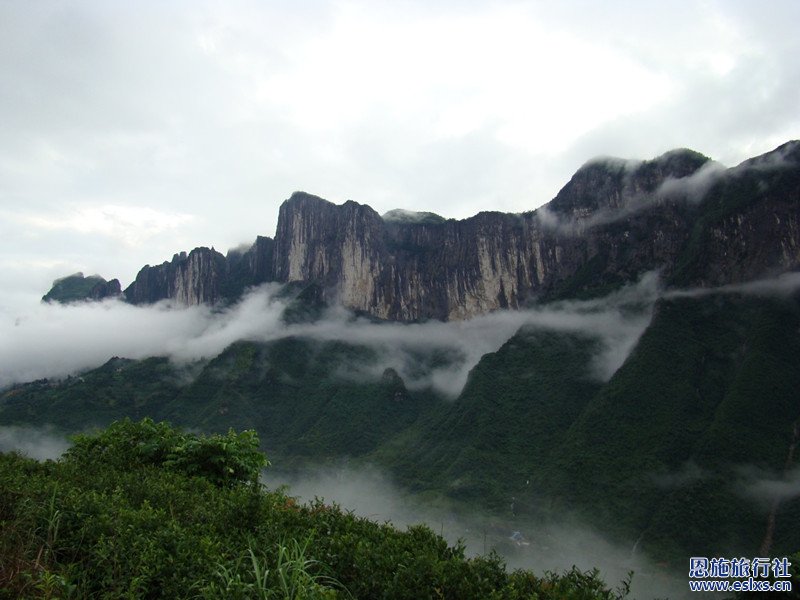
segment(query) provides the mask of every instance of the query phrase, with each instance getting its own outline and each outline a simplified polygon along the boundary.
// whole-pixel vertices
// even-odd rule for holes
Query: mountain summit
[[[682,579],[689,556],[786,556],[797,551],[800,529],[796,450],[800,437],[800,295],[800,142],[791,142],[728,170],[696,153],[682,149],[645,162],[597,159],[584,165],[549,205],[523,215],[485,212],[461,221],[397,212],[381,216],[370,207],[350,201],[340,206],[299,191],[281,205],[276,238],[259,237],[250,249],[223,254],[203,247],[141,271],[126,293],[128,302],[147,303],[166,298],[185,304],[234,301],[250,285],[271,281],[291,284],[265,287],[250,298],[270,298],[264,305],[244,302],[213,315],[204,338],[187,338],[204,351],[189,366],[161,355],[139,360],[117,358],[63,381],[39,379],[0,390],[0,425],[53,425],[72,432],[128,416],[167,419],[204,431],[257,428],[271,457],[288,466],[341,460],[377,464],[408,489],[489,510],[515,531],[522,515],[544,524],[560,518],[587,523],[624,544],[626,556],[641,552],[678,567]],[[431,322],[406,326],[353,318],[347,311],[319,312],[320,305],[336,303],[384,320],[464,319],[500,308],[517,309],[538,298],[533,310],[505,311],[459,323]],[[558,537],[541,532],[529,538],[543,556],[557,554]],[[275,318],[266,323],[253,319],[252,307]]]
[[[393,210],[382,217],[370,207],[350,200],[339,206],[308,193],[296,192],[281,205],[275,238],[261,237],[245,252],[231,251],[226,257],[212,248],[197,248],[156,266],[145,266],[124,293],[128,302],[139,304],[171,299],[183,304],[213,303],[237,298],[246,287],[270,281],[314,283],[320,287],[323,300],[382,319],[403,321],[464,319],[502,308],[519,308],[531,299],[570,296],[631,281],[646,271],[659,269],[666,284],[699,285],[735,283],[800,267],[800,142],[794,141],[728,170],[695,151],[678,149],[648,161],[596,158],[582,166],[551,202],[535,211],[518,214],[484,212],[464,220],[443,219],[437,215]]]

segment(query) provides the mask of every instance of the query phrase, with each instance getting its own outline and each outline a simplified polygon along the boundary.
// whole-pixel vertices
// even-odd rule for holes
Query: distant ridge
[[[313,283],[322,289],[322,300],[383,319],[402,321],[463,319],[499,309],[521,307],[534,298],[552,298],[587,293],[591,288],[619,286],[650,270],[659,269],[668,285],[716,285],[739,282],[800,268],[800,212],[797,199],[800,188],[800,142],[792,141],[728,170],[691,149],[673,150],[647,162],[598,157],[584,164],[548,205],[522,215],[485,212],[464,220],[447,220],[433,213],[392,210],[381,217],[369,206],[350,201],[339,206],[306,192],[296,192],[281,205],[275,238],[259,237],[249,249],[223,255],[212,248],[196,248],[159,265],[143,267],[123,295],[128,302],[139,304],[169,299],[185,305],[235,301],[245,288],[270,281]]]

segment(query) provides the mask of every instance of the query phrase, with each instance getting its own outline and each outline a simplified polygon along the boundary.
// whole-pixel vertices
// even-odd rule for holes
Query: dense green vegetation
[[[402,380],[391,370],[376,378],[361,376],[353,367],[367,367],[377,360],[373,350],[341,342],[318,342],[297,338],[287,338],[266,344],[238,342],[210,361],[178,368],[162,357],[136,361],[115,358],[97,369],[62,382],[40,381],[6,390],[1,396],[0,423],[21,425],[49,423],[69,433],[128,417],[139,419],[147,416],[209,431],[253,428],[260,432],[267,452],[287,466],[288,462],[348,455],[361,457],[416,420],[418,413],[434,402],[429,393],[414,394],[406,390]]]
[[[257,450],[258,440],[253,431],[206,437],[184,433],[163,423],[120,421],[96,434],[78,436],[73,447],[57,462],[40,463],[14,454],[0,454],[0,598],[170,598],[226,599],[249,598],[302,599],[364,598],[409,599],[611,599],[626,596],[627,581],[614,592],[593,573],[569,572],[539,576],[523,571],[507,572],[497,555],[466,559],[463,547],[450,545],[422,525],[401,532],[388,525],[379,525],[317,502],[301,506],[280,491],[269,491],[257,483],[258,471],[267,461]]]
[[[680,567],[690,554],[755,555],[765,539],[771,501],[748,494],[762,480],[780,481],[796,463],[787,464],[800,415],[797,391],[800,387],[800,307],[797,301],[720,295],[659,301],[651,324],[628,359],[606,384],[586,375],[597,343],[591,337],[523,329],[496,353],[485,356],[472,372],[468,384],[456,403],[423,416],[406,433],[383,445],[376,456],[413,490],[437,489],[455,499],[482,504],[509,517],[524,514],[544,519],[574,514],[620,541],[633,544],[660,561]],[[787,497],[777,506],[775,534],[769,551],[783,556],[800,548],[800,498]]]
[[[402,436],[384,446],[378,456],[411,489],[421,490],[437,488],[453,498],[507,513],[510,503],[516,498],[516,510],[523,510],[532,503],[530,486],[526,484],[534,475],[553,445],[557,443],[602,384],[590,375],[590,360],[599,343],[593,337],[529,328],[524,328],[495,353],[486,355],[474,369],[464,390],[455,403],[438,404],[438,410],[422,419]]]
[[[552,496],[575,506],[596,521],[613,519],[614,527],[634,538],[642,535],[642,548],[679,563],[690,549],[698,553],[755,553],[763,543],[768,515],[763,505],[741,492],[749,485],[743,469],[757,469],[778,478],[785,467],[795,425],[800,417],[797,392],[800,387],[800,342],[795,333],[800,325],[798,303],[729,297],[712,297],[703,299],[678,299],[659,302],[654,319],[626,363],[591,401],[560,444],[555,447],[548,467],[539,471]],[[777,517],[783,538],[771,549],[777,553],[795,552],[800,544],[800,503],[790,499],[783,503]]]
[[[65,303],[84,300],[91,297],[92,290],[97,286],[105,283],[105,279],[97,275],[84,277],[82,273],[77,273],[54,281],[53,286],[41,300],[46,301]]]
[[[457,401],[444,400],[428,389],[411,389],[391,368],[379,376],[363,374],[381,363],[374,349],[347,343],[288,338],[268,343],[238,342],[211,360],[179,368],[160,357],[139,361],[114,359],[98,369],[62,382],[40,381],[6,390],[0,397],[0,424],[24,425],[52,424],[66,432],[80,431],[127,417],[164,419],[204,431],[224,433],[229,428],[258,430],[267,453],[285,470],[304,465],[341,461],[378,463],[411,492],[484,509],[509,522],[518,516],[546,521],[574,515],[630,547],[639,539],[638,547],[661,562],[680,567],[690,553],[754,555],[765,540],[770,503],[744,494],[761,480],[781,481],[800,412],[796,394],[800,386],[800,305],[797,301],[725,295],[660,300],[650,325],[627,361],[607,383],[592,376],[591,363],[600,343],[593,336],[526,328],[477,364]],[[784,555],[800,548],[800,498],[787,497],[777,506],[771,552]],[[421,374],[454,359],[447,353],[432,351],[415,357]]]

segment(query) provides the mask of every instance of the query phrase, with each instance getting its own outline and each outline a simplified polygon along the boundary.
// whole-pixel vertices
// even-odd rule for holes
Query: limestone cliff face
[[[516,308],[544,285],[559,268],[575,268],[577,259],[575,240],[546,232],[535,214],[519,215],[486,212],[462,221],[451,220],[440,224],[389,223],[385,235],[390,254],[383,278],[389,318],[411,320],[428,318],[461,319],[501,308]]]
[[[246,251],[232,250],[225,256],[213,249],[203,247],[197,248],[188,253],[182,252],[174,255],[171,261],[154,266],[147,265],[140,270],[135,280],[124,292],[126,301],[135,304],[146,304],[168,299],[184,305],[211,304],[238,298],[246,288],[274,280],[273,239],[259,235],[255,241]]]
[[[426,319],[463,319],[502,308],[517,308],[533,296],[553,291],[565,280],[574,275],[597,254],[613,254],[609,268],[616,269],[630,258],[625,232],[599,236],[579,236],[543,221],[536,212],[519,215],[486,212],[461,221],[423,222],[390,220],[385,222],[369,207],[350,202],[337,206],[314,196],[298,193],[282,205],[276,237],[276,281],[315,281],[322,284],[324,299],[380,318],[404,321]],[[644,248],[641,263],[652,264],[655,252]]]
[[[632,227],[640,232],[632,238],[629,229],[609,225],[644,195],[653,192],[668,178],[681,178],[696,172],[708,159],[687,151],[677,151],[645,164],[610,160],[590,162],[578,172],[546,210],[518,215],[486,212],[462,221],[406,218],[382,220],[371,208],[351,202],[339,207],[314,196],[298,193],[282,205],[276,237],[276,280],[281,281],[322,281],[326,299],[381,318],[401,320],[438,319],[463,319],[502,308],[517,308],[533,296],[556,292],[562,284],[589,265],[598,270],[585,283],[592,286],[606,271],[626,280],[662,261],[673,258],[688,234],[686,219],[666,205],[661,213],[671,213],[657,229],[653,243],[641,231],[653,224],[643,217],[647,211],[632,215]],[[605,213],[605,226],[590,224],[589,218]]]
[[[244,255],[245,262],[241,272],[241,279],[249,285],[257,285],[265,282],[274,280],[274,239],[263,236],[257,236],[256,241]]]
[[[314,281],[322,284],[324,299],[383,319],[414,320],[429,318],[460,319],[500,308],[513,308],[540,286],[545,276],[559,260],[569,262],[558,241],[544,246],[541,225],[536,217],[486,212],[462,221],[426,222],[383,220],[372,208],[349,201],[340,207],[309,194],[296,193],[281,206],[275,244],[275,277],[281,282]],[[573,240],[564,240],[571,249]]]
[[[371,208],[350,201],[340,207],[308,194],[297,193],[282,205],[275,243],[275,276],[277,281],[316,281],[322,283],[325,299],[381,318],[401,320],[436,319],[463,319],[501,308],[516,308],[532,297],[573,295],[589,289],[629,281],[648,270],[659,269],[666,281],[681,285],[706,285],[742,281],[800,267],[800,165],[798,143],[792,143],[728,171],[690,150],[675,150],[651,161],[636,162],[607,159],[591,161],[581,168],[550,204],[535,212],[517,215],[486,212],[461,221],[417,218],[381,220]]]
[[[221,291],[228,279],[228,267],[225,257],[213,249],[202,247],[191,251],[188,255],[184,252],[174,255],[172,261],[155,266],[147,265],[140,270],[135,280],[124,292],[126,300],[134,304],[152,303],[164,299],[172,299],[181,304],[192,305],[204,303],[214,303],[222,298]]]
[[[383,220],[372,208],[349,201],[340,207],[310,194],[296,193],[280,207],[274,253],[275,279],[282,282],[315,281],[324,286],[326,296],[336,298],[346,306],[353,308],[372,307],[368,312],[386,318],[384,295],[379,284],[386,255]]]
[[[425,319],[463,319],[501,308],[517,308],[535,297],[567,297],[600,287],[628,282],[647,270],[659,269],[668,285],[712,285],[743,281],[800,267],[800,142],[790,142],[770,153],[727,170],[690,150],[676,150],[650,161],[592,160],[580,169],[549,204],[536,211],[520,214],[485,212],[461,221],[441,219],[432,214],[395,211],[383,218],[370,207],[349,201],[340,206],[299,191],[281,205],[275,239],[259,237],[247,251],[231,251],[227,257],[203,247],[155,267],[145,267],[125,293],[128,301],[139,303],[171,298],[186,305],[237,298],[246,287],[268,281],[316,283],[323,300],[383,319],[410,321]]]

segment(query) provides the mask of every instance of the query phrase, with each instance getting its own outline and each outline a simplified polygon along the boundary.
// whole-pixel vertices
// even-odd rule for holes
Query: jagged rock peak
[[[188,253],[182,252],[174,254],[171,262],[166,262],[156,266],[147,265],[140,270],[135,280],[125,291],[126,300],[134,304],[151,303],[168,298],[187,305],[216,302],[222,298],[222,289],[228,279],[228,265],[224,256],[212,248],[199,247]]]
[[[681,179],[692,175],[709,162],[709,158],[697,152],[686,149],[678,149],[667,152],[652,160],[646,161],[638,161],[609,157],[601,157],[590,160],[580,168],[547,206],[548,210],[559,215],[577,219],[585,218],[600,209],[618,209],[645,194],[652,194],[668,179]]]
[[[290,197],[282,203],[279,212],[279,224],[281,215],[288,216],[292,213],[314,211],[321,212],[325,214],[338,214],[341,207],[352,213],[357,213],[362,212],[369,213],[371,218],[381,218],[376,211],[366,204],[361,204],[352,200],[345,201],[341,206],[315,195],[300,191],[294,191]]]
[[[318,196],[302,191],[294,191],[291,195],[283,204],[286,205],[306,203],[318,203],[335,206],[335,204]]]
[[[800,140],[791,140],[766,153],[746,160],[739,164],[735,169],[740,170],[750,168],[766,169],[786,167],[791,167],[800,165]]]
[[[275,277],[277,281],[315,281],[334,288],[339,299],[347,306],[362,306],[377,302],[375,294],[379,272],[379,257],[383,243],[383,220],[371,207],[350,200],[339,206],[315,196],[301,192],[296,192],[280,206],[275,243],[274,257]]]

